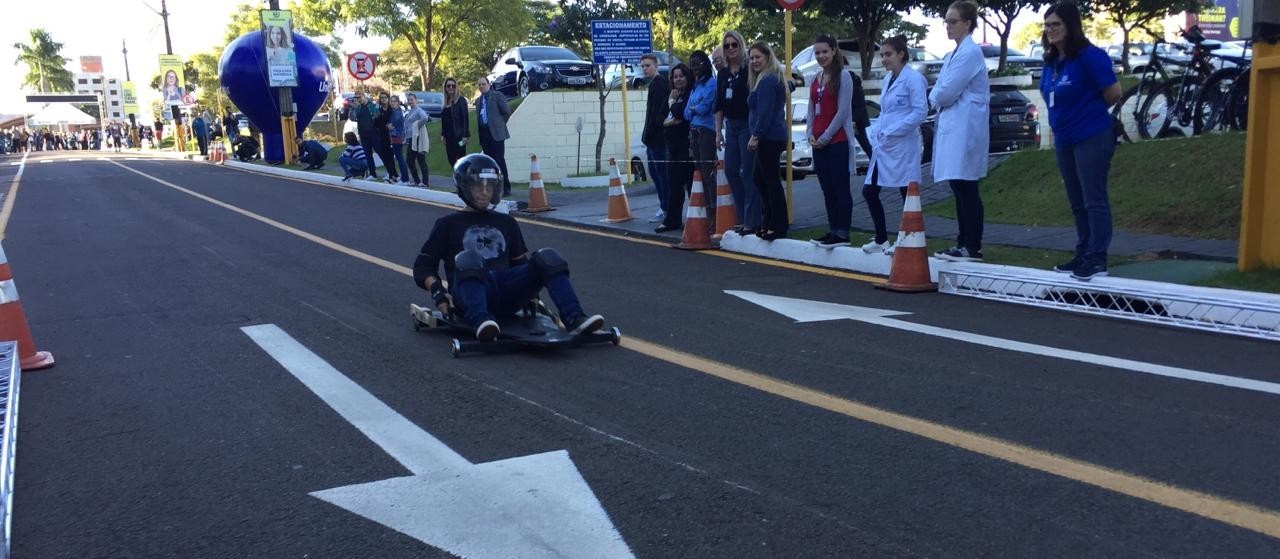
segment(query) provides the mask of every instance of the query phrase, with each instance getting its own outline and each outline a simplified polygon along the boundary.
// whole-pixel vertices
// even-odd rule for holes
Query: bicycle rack
[[[1122,280],[1125,285],[1117,285],[1105,280],[1085,283],[1051,273],[1016,274],[982,269],[955,268],[938,272],[939,292],[1107,317],[1271,340],[1280,340],[1280,305],[1258,300],[1238,300],[1217,296],[1212,289],[1190,287],[1173,292],[1166,288],[1159,291],[1144,289],[1144,281]]]

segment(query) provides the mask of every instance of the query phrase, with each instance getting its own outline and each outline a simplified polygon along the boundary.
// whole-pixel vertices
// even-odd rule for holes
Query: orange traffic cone
[[[888,282],[876,285],[877,288],[908,293],[937,291],[937,285],[931,282],[923,216],[918,183],[910,182],[903,209],[901,226],[892,257],[891,273]]]
[[[556,209],[549,206],[540,170],[540,166],[536,155],[531,155],[529,193],[529,201],[525,210],[529,212],[543,212]]]
[[[686,250],[706,250],[716,248],[709,237],[711,223],[709,223],[706,204],[706,196],[702,183],[702,178],[700,170],[694,170],[691,192],[685,216],[682,241],[673,247]]]
[[[17,340],[19,363],[22,370],[42,369],[54,365],[54,358],[50,353],[37,351],[26,320],[13,279],[12,272],[2,247],[0,247],[0,293],[3,297],[0,307],[0,340]]]
[[[722,238],[724,233],[736,226],[736,212],[732,192],[724,171],[724,160],[719,160],[716,165],[717,173],[717,184],[715,234],[711,237],[714,241]]]
[[[610,168],[610,181],[608,209],[607,217],[601,222],[610,223],[617,223],[633,219],[630,210],[624,187],[621,180],[617,165],[616,159],[610,158],[609,162]]]

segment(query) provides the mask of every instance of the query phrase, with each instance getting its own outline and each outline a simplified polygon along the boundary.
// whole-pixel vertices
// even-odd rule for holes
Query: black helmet
[[[500,202],[503,190],[503,176],[498,164],[489,156],[479,153],[473,153],[458,160],[454,167],[454,177],[457,195],[469,206],[480,211],[487,211],[496,206]],[[492,194],[487,207],[477,207],[472,199],[471,188],[482,185],[489,186]]]

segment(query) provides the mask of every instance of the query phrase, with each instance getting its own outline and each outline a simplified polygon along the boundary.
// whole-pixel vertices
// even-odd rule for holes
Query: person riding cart
[[[430,292],[434,304],[443,313],[462,317],[475,328],[476,339],[487,342],[497,339],[501,332],[498,317],[513,316],[533,300],[545,286],[557,309],[562,323],[570,336],[579,336],[599,330],[604,324],[603,316],[586,314],[570,281],[568,264],[555,249],[543,248],[529,253],[518,222],[510,216],[493,210],[501,199],[503,177],[497,163],[486,154],[471,154],[456,162],[454,173],[457,194],[466,203],[464,209],[438,219],[415,261],[413,271],[415,285]],[[448,288],[438,275],[441,262],[444,266]]]

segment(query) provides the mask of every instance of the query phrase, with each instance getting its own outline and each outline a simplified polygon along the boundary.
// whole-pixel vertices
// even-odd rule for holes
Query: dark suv
[[[547,90],[556,87],[595,88],[596,80],[593,65],[568,49],[552,46],[523,46],[510,49],[501,55],[488,76],[492,87],[510,97],[524,97],[530,92]]]

